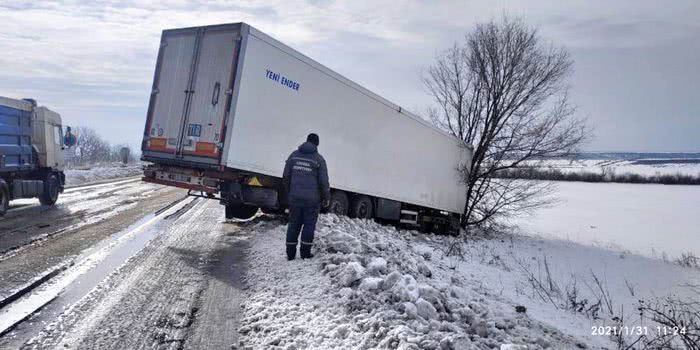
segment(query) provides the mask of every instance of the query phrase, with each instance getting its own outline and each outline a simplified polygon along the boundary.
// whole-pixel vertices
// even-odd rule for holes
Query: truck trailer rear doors
[[[163,32],[147,119],[143,148],[145,159],[151,158],[170,159],[189,163],[215,165],[220,163],[227,114],[230,106],[233,78],[240,39],[240,27],[228,25],[211,27],[175,30]]]

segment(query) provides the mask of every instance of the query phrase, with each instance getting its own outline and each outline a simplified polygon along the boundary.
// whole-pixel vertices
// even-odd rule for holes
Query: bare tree
[[[109,161],[111,148],[109,143],[102,138],[95,130],[87,127],[74,127],[73,131],[77,138],[77,142],[76,147],[71,147],[74,153],[71,157],[75,163],[82,164]]]
[[[529,161],[567,155],[576,150],[587,138],[588,132],[585,121],[574,117],[575,108],[569,103],[566,80],[572,71],[572,60],[565,49],[545,43],[536,29],[525,24],[521,20],[505,17],[501,20],[478,24],[473,31],[467,34],[463,43],[455,45],[437,57],[424,76],[424,84],[435,100],[437,106],[428,110],[429,116],[434,123],[462,140],[465,146],[473,147],[473,162],[468,168],[462,169],[467,187],[463,226],[480,225],[492,222],[497,216],[536,208],[547,203],[545,192],[550,188],[546,183],[520,179],[495,179],[494,175],[501,171],[524,165]]]

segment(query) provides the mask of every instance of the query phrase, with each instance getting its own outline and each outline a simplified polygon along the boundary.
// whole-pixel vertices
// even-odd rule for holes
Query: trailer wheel
[[[343,191],[336,190],[332,191],[329,205],[328,212],[338,215],[347,215],[348,213],[349,202],[347,196]]]
[[[44,182],[44,189],[42,193],[39,198],[42,205],[50,206],[54,205],[58,198],[59,192],[59,182],[58,177],[54,174],[49,174]]]
[[[1,178],[0,180],[0,216],[4,216],[7,211],[9,207],[9,192],[7,184]]]
[[[225,206],[225,215],[226,219],[234,219],[232,218],[244,220],[250,219],[257,213],[258,207],[242,204],[230,204]]]
[[[447,224],[434,224],[433,227],[433,232],[438,235],[443,235],[447,234]]]
[[[422,220],[419,224],[419,232],[427,234],[427,233],[431,233],[433,229],[433,223]]]
[[[354,198],[354,199],[349,212],[349,216],[353,218],[368,219],[373,217],[373,208],[371,199],[366,196],[362,195]]]

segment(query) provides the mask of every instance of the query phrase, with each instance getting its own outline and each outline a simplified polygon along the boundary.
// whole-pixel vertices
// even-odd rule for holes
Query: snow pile
[[[123,165],[120,163],[107,163],[103,164],[98,164],[90,167],[86,167],[67,169],[64,172],[66,176],[66,186],[74,186],[101,180],[116,178],[135,176],[142,174],[142,164],[138,163],[132,163],[127,165]]]
[[[309,261],[296,260],[288,263],[284,254],[285,226],[266,222],[258,223],[249,256],[250,269],[246,279],[249,297],[243,308],[239,349],[323,349],[327,348],[438,349],[470,349],[519,348],[513,345],[527,345],[529,349],[582,347],[574,339],[515,311],[514,306],[485,291],[480,287],[468,285],[458,271],[451,270],[440,252],[429,250],[417,240],[429,238],[409,232],[398,232],[392,227],[379,226],[373,222],[323,214],[319,219],[315,243],[315,258]]]

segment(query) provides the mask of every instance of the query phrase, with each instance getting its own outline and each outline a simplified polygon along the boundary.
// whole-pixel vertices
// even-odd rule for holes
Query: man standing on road
[[[307,136],[307,141],[300,145],[288,158],[285,165],[283,176],[283,182],[288,195],[289,219],[286,242],[287,260],[293,260],[296,255],[296,249],[300,232],[301,234],[300,255],[302,259],[312,258],[311,249],[313,242],[315,228],[321,204],[327,208],[330,197],[330,190],[327,169],[325,159],[318,153],[317,148],[319,144],[319,135],[312,133]]]

